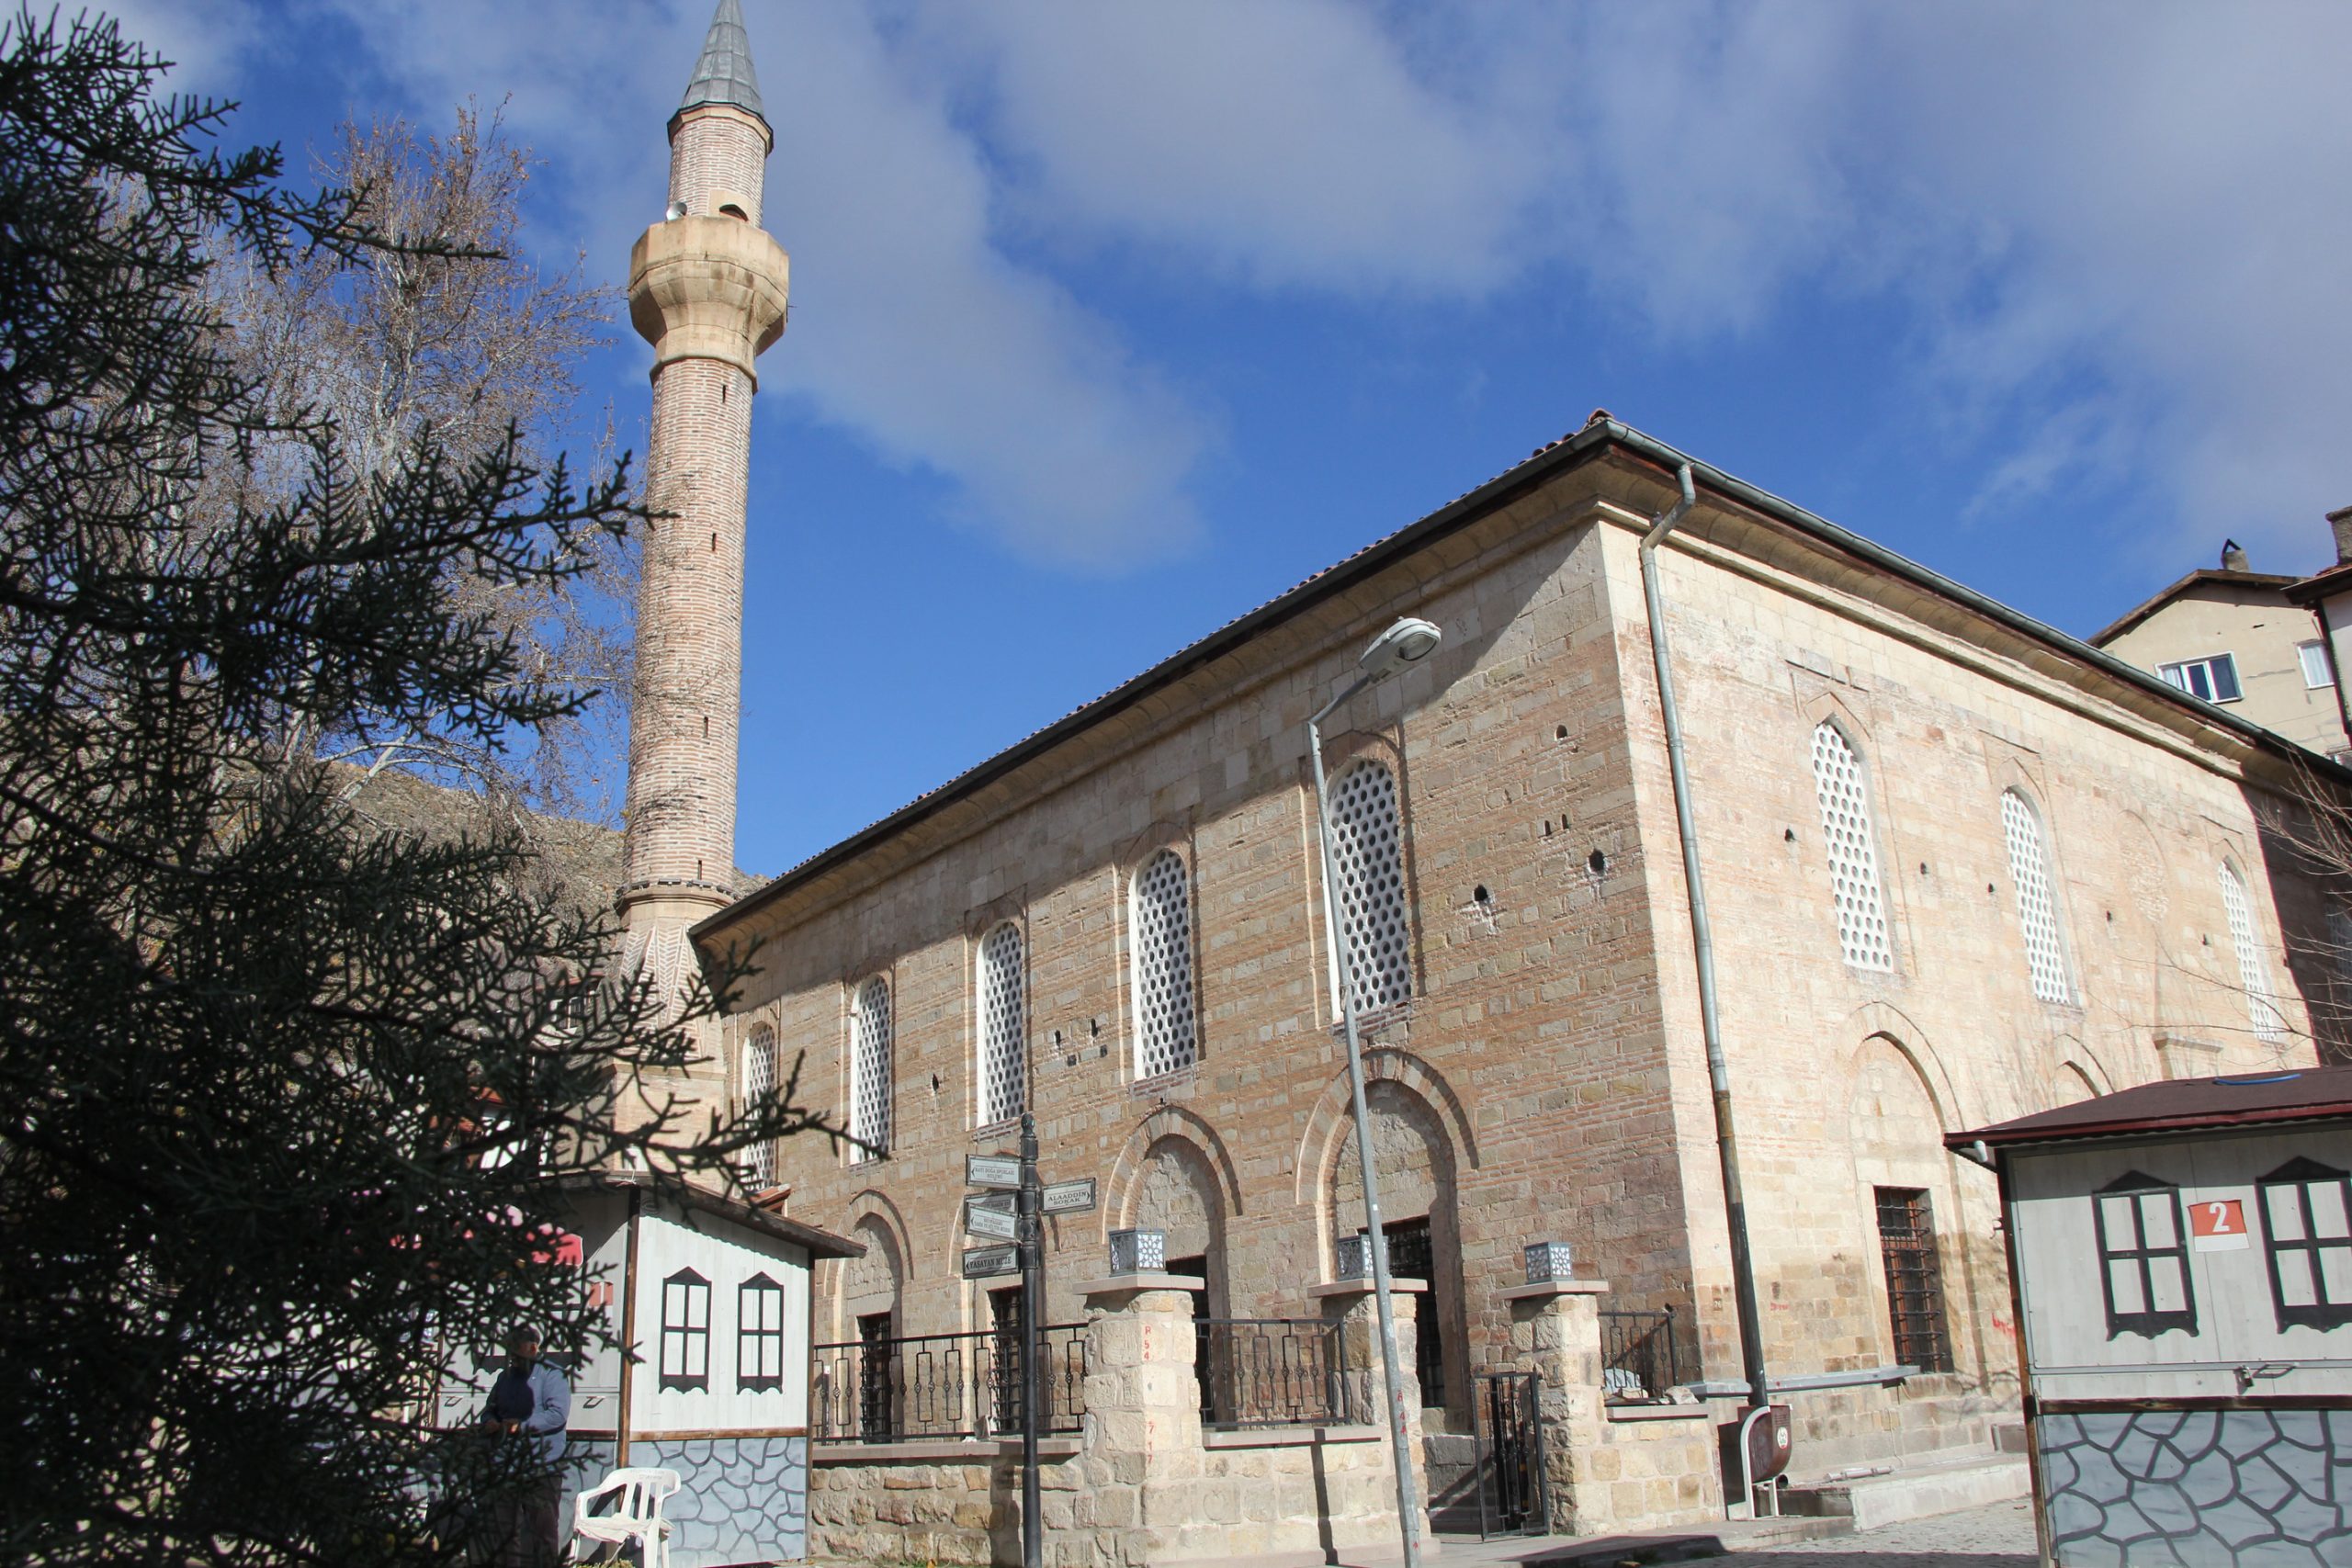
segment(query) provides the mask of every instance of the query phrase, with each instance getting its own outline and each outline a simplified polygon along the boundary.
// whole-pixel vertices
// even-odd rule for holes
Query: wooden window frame
[[[689,1267],[667,1276],[662,1282],[658,1385],[662,1391],[707,1392],[712,1290],[708,1280]],[[691,1371],[697,1348],[700,1353],[701,1372]],[[699,1299],[700,1323],[695,1323],[693,1307]]]
[[[2102,1297],[2110,1340],[2131,1333],[2153,1339],[2166,1332],[2183,1330],[2194,1337],[2199,1331],[2194,1280],[2190,1269],[2188,1228],[2178,1186],[2135,1170],[2127,1172],[2091,1195]],[[2176,1311],[2155,1311],[2153,1261],[2173,1259],[2178,1269],[2183,1306]],[[2113,1265],[2125,1259],[2137,1264],[2143,1310],[2126,1313],[2118,1309],[2113,1288]],[[2174,1241],[2169,1247],[2149,1247],[2143,1201],[2159,1197],[2170,1204]],[[2108,1230],[2106,1200],[2115,1197],[2132,1198],[2132,1234],[2128,1246],[2118,1245]]]
[[[2311,1195],[2313,1188],[2333,1184],[2338,1188],[2347,1222],[2352,1222],[2352,1175],[2300,1156],[2258,1180],[2256,1190],[2263,1230],[2266,1259],[2279,1332],[2297,1325],[2324,1331],[2352,1323],[2352,1293],[2339,1301],[2331,1296],[2323,1265],[2324,1253],[2340,1250],[2352,1255],[2352,1235],[2321,1237],[2316,1235]],[[2287,1302],[2281,1262],[2284,1254],[2301,1254],[2317,1300],[2310,1304],[2291,1305]],[[2274,1222],[2271,1194],[2282,1191],[2293,1192],[2302,1236],[2281,1240]]]
[[[763,1270],[738,1285],[737,1391],[766,1392],[782,1388],[785,1359],[785,1292],[783,1286]],[[773,1364],[775,1371],[746,1371],[747,1367],[762,1368]],[[758,1313],[752,1310],[755,1299],[762,1304]],[[773,1310],[773,1326],[767,1325],[770,1306]]]

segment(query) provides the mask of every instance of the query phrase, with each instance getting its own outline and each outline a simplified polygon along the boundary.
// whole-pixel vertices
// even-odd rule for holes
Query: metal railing
[[[1340,1325],[1318,1319],[1203,1319],[1196,1322],[1196,1372],[1201,1382],[1203,1425],[1216,1430],[1291,1425],[1357,1423],[1367,1420],[1349,1371]]]
[[[1658,1311],[1600,1310],[1604,1399],[1614,1404],[1663,1401],[1668,1389],[1690,1381],[1693,1370],[1686,1366],[1674,1308],[1669,1306]]]
[[[820,1442],[879,1442],[1018,1435],[1021,1428],[1023,1385],[1021,1344],[1017,1333],[987,1331],[870,1339],[820,1345],[813,1349],[810,1394],[811,1439]],[[1040,1329],[1043,1432],[1063,1434],[1079,1432],[1084,1416],[1085,1325],[1048,1325]]]

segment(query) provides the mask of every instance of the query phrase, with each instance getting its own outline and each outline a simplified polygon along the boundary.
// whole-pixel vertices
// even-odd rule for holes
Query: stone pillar
[[[1363,1422],[1385,1428],[1385,1380],[1377,1307],[1370,1280],[1340,1281],[1310,1287],[1309,1296],[1318,1303],[1326,1322],[1338,1325],[1351,1402]],[[1421,1393],[1414,1352],[1419,1302],[1429,1287],[1422,1280],[1391,1279],[1391,1301],[1397,1347],[1399,1377],[1413,1475],[1419,1539],[1427,1549],[1430,1541]],[[1382,1473],[1394,1476],[1389,1446],[1384,1439]]]
[[[1086,1412],[1080,1465],[1086,1491],[1070,1501],[1072,1518],[1057,1519],[1058,1497],[1045,1499],[1048,1531],[1074,1529],[1080,1553],[1071,1561],[1096,1561],[1086,1553],[1102,1547],[1112,1562],[1137,1563],[1182,1557],[1184,1528],[1196,1523],[1204,1451],[1195,1359],[1194,1296],[1205,1287],[1201,1280],[1163,1274],[1129,1274],[1083,1282],[1079,1288],[1087,1303]],[[1047,1562],[1060,1561],[1049,1535]]]
[[[1611,1287],[1604,1281],[1557,1280],[1510,1287],[1500,1292],[1510,1312],[1510,1357],[1513,1369],[1540,1374],[1539,1411],[1544,1429],[1546,1493],[1552,1533],[1568,1535],[1608,1533],[1611,1519],[1603,1453],[1606,1427],[1600,1304]]]

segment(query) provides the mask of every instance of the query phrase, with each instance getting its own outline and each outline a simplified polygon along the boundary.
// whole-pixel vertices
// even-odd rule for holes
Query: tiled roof
[[[1374,541],[1114,687],[781,874],[759,891],[697,923],[693,933],[701,938],[837,864],[842,863],[1152,693],[1163,689],[1311,604],[1383,570],[1394,559],[1509,502],[1600,449],[1614,446],[1670,473],[1679,463],[1690,465],[1701,486],[1795,529],[1825,547],[1844,553],[2043,645],[2065,661],[2082,664],[2177,706],[2256,747],[2287,754],[2347,782],[2350,775],[2261,727],[2181,692],[2143,671],[1757,487],[1697,460],[1596,409],[1583,426],[1537,448],[1526,459],[1408,525]]]
[[[1999,1146],[2162,1132],[2184,1132],[2316,1119],[2352,1119],[2352,1066],[2251,1072],[2211,1077],[2151,1083],[1981,1129],[1947,1135],[1945,1146],[1962,1150],[1977,1144]]]
[[[679,107],[680,111],[706,105],[725,105],[740,107],[764,118],[762,100],[738,0],[719,0],[696,66]]]

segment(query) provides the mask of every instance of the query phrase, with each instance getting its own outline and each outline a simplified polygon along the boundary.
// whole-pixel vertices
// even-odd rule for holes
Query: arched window
[[[777,1050],[775,1033],[767,1024],[762,1023],[752,1026],[743,1045],[741,1080],[743,1100],[747,1108],[765,1100],[776,1089]],[[755,1192],[776,1186],[775,1148],[772,1142],[763,1140],[750,1146],[744,1153],[742,1167],[745,1181]]]
[[[981,1123],[991,1124],[1017,1118],[1025,1107],[1025,1021],[1023,940],[1018,927],[1008,921],[990,931],[981,945],[978,977],[980,1032]]]
[[[853,1078],[850,1133],[860,1146],[853,1146],[852,1163],[863,1163],[887,1156],[892,1144],[893,1020],[890,993],[887,982],[879,976],[868,979],[854,994],[850,1021]]]
[[[2284,1039],[2284,1024],[2271,990],[2263,953],[2256,942],[2245,885],[2235,867],[2224,860],[2219,869],[2220,886],[2227,920],[2255,1034],[2267,1043]]]
[[[2003,791],[2001,811],[2010,868],[2034,994],[2041,1000],[2063,1003],[2073,1000],[2054,908],[2048,857],[2040,818],[2018,790]]]
[[[1397,794],[1394,773],[1379,761],[1363,761],[1346,769],[1331,787],[1330,829],[1344,940],[1338,943],[1356,1008],[1364,1010],[1401,1002],[1411,995],[1409,935],[1405,906]]]
[[[1135,1073],[1140,1079],[1191,1066],[1197,1058],[1195,1011],[1193,992],[1189,877],[1182,858],[1165,849],[1150,858],[1134,878],[1131,905],[1132,954],[1131,987],[1136,1026]]]
[[[1813,731],[1812,758],[1843,955],[1848,964],[1863,970],[1891,972],[1893,965],[1868,798],[1860,762],[1837,725],[1825,720]]]

